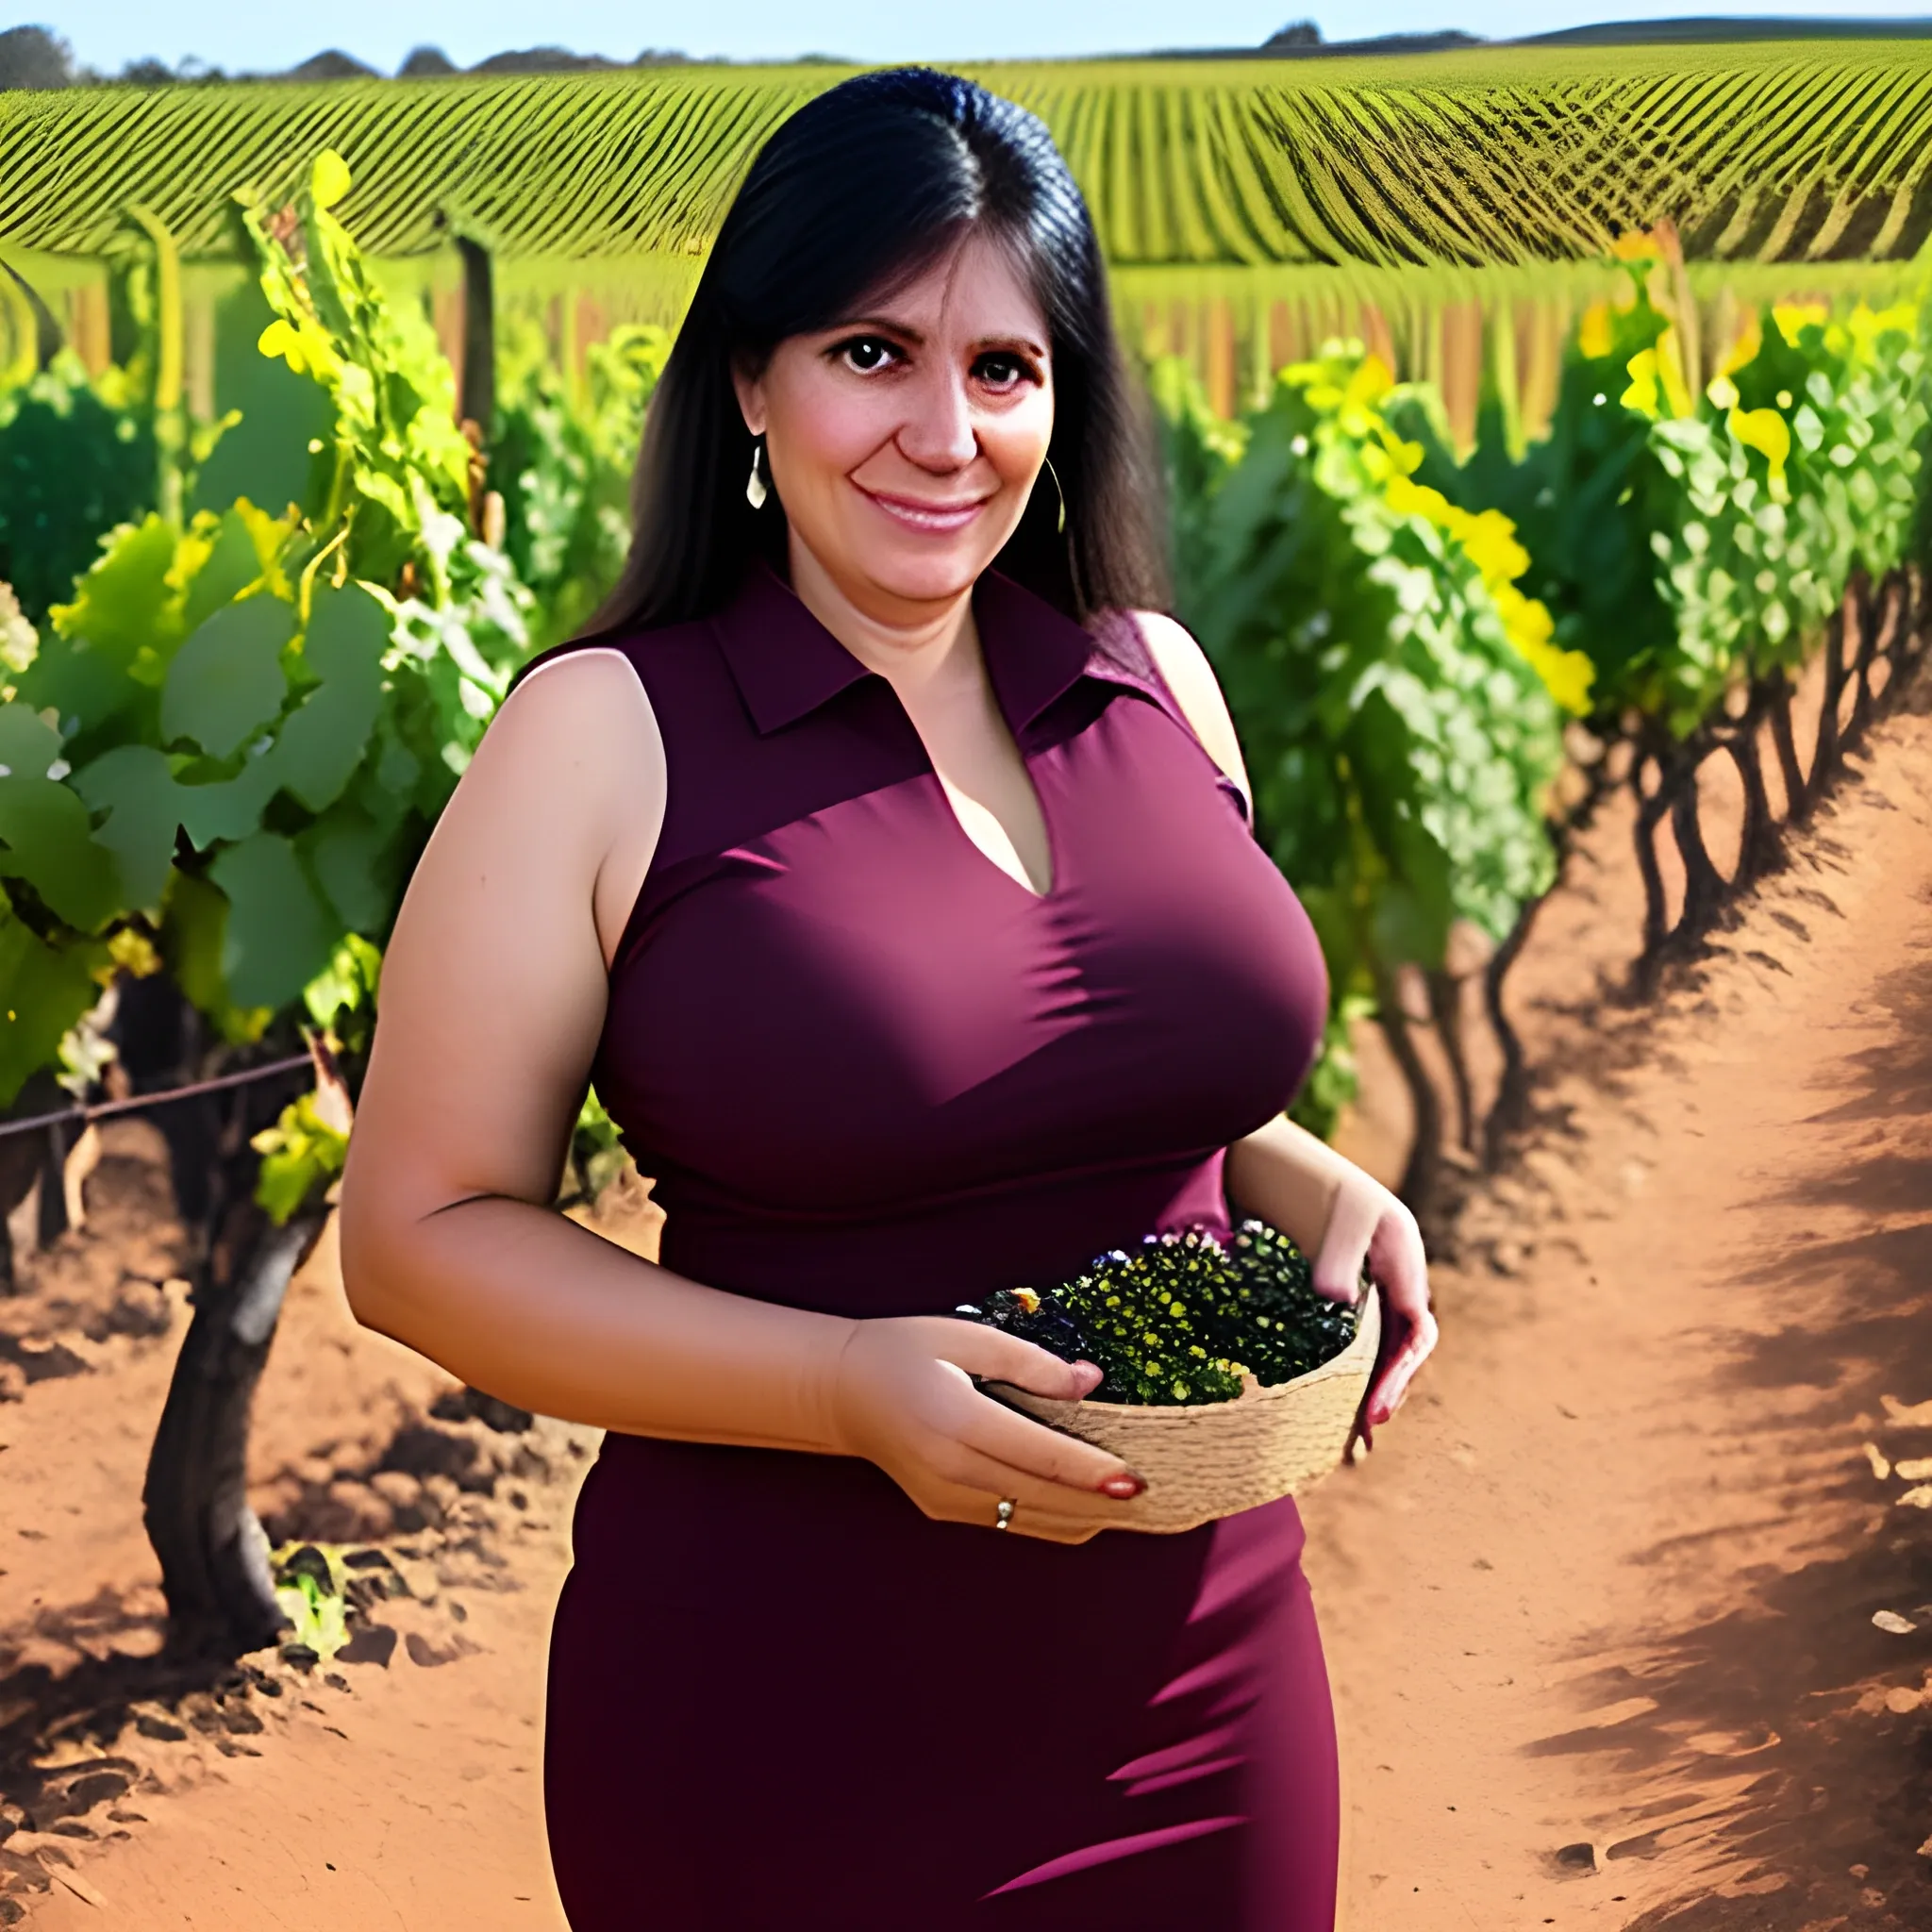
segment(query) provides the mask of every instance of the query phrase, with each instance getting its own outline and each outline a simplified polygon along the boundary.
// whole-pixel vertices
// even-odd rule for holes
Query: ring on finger
[[[998,1501],[996,1512],[995,1530],[1006,1531],[1008,1527],[1017,1507],[1015,1499],[1005,1498]]]

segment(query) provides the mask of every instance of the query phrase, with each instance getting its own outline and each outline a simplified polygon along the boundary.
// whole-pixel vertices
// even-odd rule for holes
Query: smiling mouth
[[[965,527],[984,508],[990,498],[984,497],[958,503],[937,503],[877,491],[854,485],[874,504],[907,528],[933,534],[948,534]]]

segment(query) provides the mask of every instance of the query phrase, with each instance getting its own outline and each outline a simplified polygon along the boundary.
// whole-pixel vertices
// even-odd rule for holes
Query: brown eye
[[[871,373],[885,366],[896,353],[890,343],[878,338],[862,337],[853,339],[841,345],[837,353],[852,368],[859,373]]]
[[[980,380],[994,388],[1009,388],[1028,378],[1031,373],[1028,367],[1016,356],[1001,353],[982,357],[977,365],[976,373]]]

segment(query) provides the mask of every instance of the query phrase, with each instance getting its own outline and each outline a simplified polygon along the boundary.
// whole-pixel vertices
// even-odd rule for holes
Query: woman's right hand
[[[830,1402],[839,1448],[877,1463],[930,1519],[994,1527],[1001,1499],[1015,1503],[1009,1525],[1013,1532],[1060,1542],[1084,1542],[1104,1527],[1135,1527],[1132,1500],[1145,1484],[1121,1458],[1036,1422],[974,1389],[974,1375],[1063,1401],[1084,1399],[1102,1379],[1093,1363],[1067,1364],[1032,1343],[986,1325],[945,1316],[857,1320],[836,1363]]]

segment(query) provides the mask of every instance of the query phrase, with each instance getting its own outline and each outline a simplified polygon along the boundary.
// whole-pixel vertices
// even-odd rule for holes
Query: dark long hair
[[[783,123],[758,155],[723,224],[651,403],[633,490],[635,537],[621,579],[591,623],[600,632],[678,622],[715,612],[733,593],[752,558],[763,554],[783,568],[786,523],[775,498],[755,512],[744,494],[754,449],[732,385],[733,367],[760,370],[781,340],[837,326],[871,297],[907,280],[970,233],[983,233],[1009,250],[1049,322],[1057,407],[1049,454],[1067,507],[1064,536],[1050,481],[1039,487],[995,566],[1074,617],[1124,608],[1165,608],[1167,591],[1158,477],[1143,414],[1126,375],[1113,327],[1101,252],[1087,207],[1046,126],[1033,114],[971,82],[922,67],[868,73],[827,91]]]

